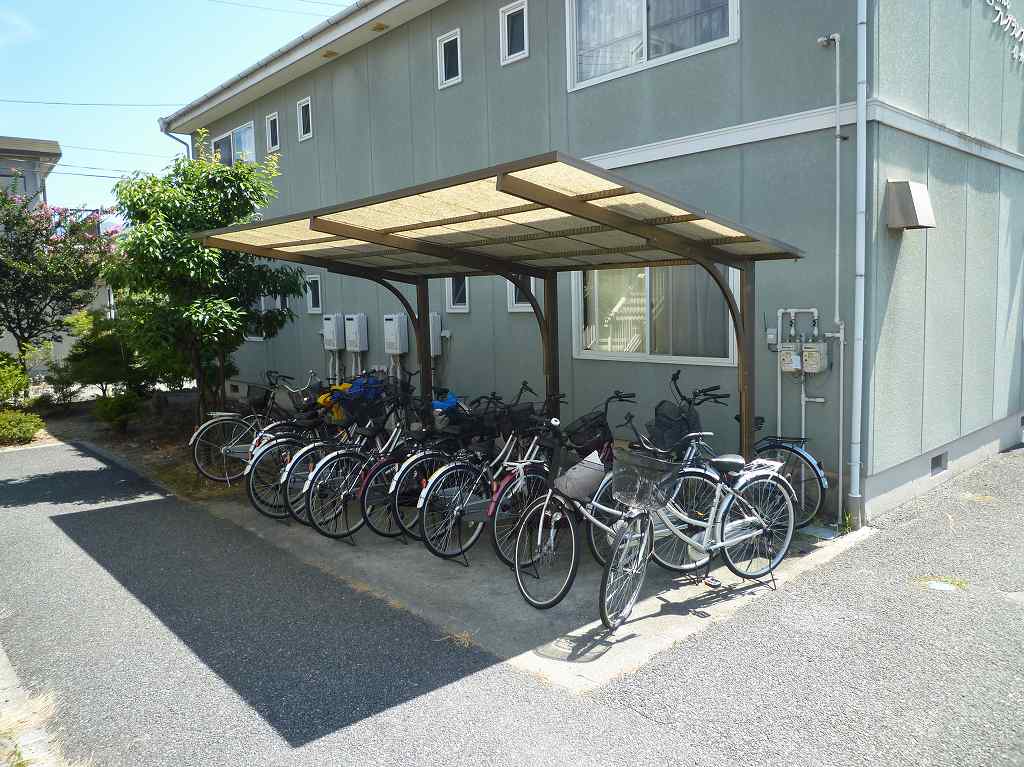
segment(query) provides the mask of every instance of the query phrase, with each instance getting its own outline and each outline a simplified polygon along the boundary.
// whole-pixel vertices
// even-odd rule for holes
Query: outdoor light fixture
[[[936,223],[927,185],[909,181],[887,180],[887,206],[888,226],[889,230],[907,230],[936,228]]]

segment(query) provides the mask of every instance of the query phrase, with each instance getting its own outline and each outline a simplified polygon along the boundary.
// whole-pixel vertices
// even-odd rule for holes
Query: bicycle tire
[[[478,466],[465,462],[454,462],[432,474],[417,503],[423,540],[426,547],[433,555],[443,559],[452,559],[463,555],[475,545],[485,528],[484,520],[465,522],[463,518],[463,506],[476,494],[479,503],[490,501],[490,488],[486,477]]]
[[[390,458],[380,461],[367,472],[360,489],[359,501],[361,513],[367,526],[376,534],[386,538],[395,538],[403,535],[403,530],[398,524],[396,514],[392,507],[392,496],[388,491],[395,474],[404,460],[403,458]]]
[[[422,541],[422,535],[418,505],[419,496],[434,472],[452,460],[450,454],[437,451],[424,451],[409,457],[400,468],[392,484],[393,508],[397,522],[406,535],[418,541]]]
[[[530,503],[547,490],[547,476],[540,470],[525,471],[521,483],[514,473],[508,474],[502,481],[491,502],[489,524],[492,546],[499,560],[509,567],[514,567],[515,542],[518,531],[518,525]]]
[[[253,459],[246,470],[246,483],[247,495],[255,510],[271,519],[282,520],[289,518],[289,513],[281,493],[280,476],[282,470],[290,458],[290,453],[304,444],[297,439],[283,438],[266,444]]]
[[[321,460],[310,477],[305,495],[307,516],[310,524],[321,535],[333,539],[348,538],[360,530],[365,522],[361,513],[352,514],[358,508],[357,496],[362,483],[363,471],[370,459],[368,455],[359,450],[337,450]],[[356,521],[349,522],[351,516],[356,516]]]
[[[614,536],[596,525],[593,521],[587,520],[586,526],[588,547],[596,562],[603,567],[607,564],[607,557],[614,541]],[[596,490],[593,498],[594,502],[610,508],[621,506],[612,498],[612,474],[608,473]],[[609,513],[591,506],[589,510],[592,515],[610,528],[619,517],[613,517]]]
[[[211,419],[200,425],[191,441],[193,463],[200,474],[210,480],[229,484],[242,478],[248,463],[248,452],[245,458],[239,457],[230,459],[238,465],[229,469],[229,458],[223,451],[228,446],[250,443],[256,430],[255,421],[240,417],[220,417]],[[219,472],[214,470],[215,458],[218,454],[220,458],[223,470]]]
[[[549,500],[546,495],[533,502],[524,514],[523,522],[517,535],[514,569],[517,585],[525,601],[536,609],[551,609],[561,602],[571,589],[577,573],[579,561],[579,536],[574,517],[575,513],[556,495],[552,495]],[[553,565],[558,555],[555,551],[557,545],[568,545],[569,561],[564,575],[556,575],[547,583],[553,583],[553,593],[544,595],[538,587],[542,578],[541,569]],[[548,527],[546,533],[543,525],[546,521]]]
[[[682,470],[677,476],[678,484],[673,493],[672,504],[688,517],[711,523],[714,518],[715,502],[718,497],[718,480],[715,474],[705,469],[693,467]],[[670,572],[679,573],[691,573],[707,565],[712,556],[692,546],[667,529],[665,523],[656,515],[652,515],[653,545],[652,558],[657,565]],[[696,538],[703,533],[704,528],[690,524],[685,531],[691,538]],[[666,509],[665,513],[672,525],[685,524],[684,520],[674,519],[673,509]]]
[[[284,499],[290,515],[296,521],[305,525],[310,525],[306,512],[305,489],[307,481],[318,463],[335,448],[324,442],[315,442],[304,447],[295,453],[283,473],[282,482]]]
[[[616,524],[617,532],[602,578],[599,596],[599,610],[603,625],[610,631],[614,631],[627,621],[634,608],[646,576],[647,563],[652,554],[654,533],[651,517],[646,511],[628,519],[621,520]]]
[[[727,543],[761,526],[748,516],[740,503],[734,498],[727,499],[719,520],[719,539],[723,560],[732,573],[743,579],[756,579],[769,574],[779,565],[788,551],[795,530],[792,492],[785,480],[774,474],[765,472],[754,474],[742,479],[734,488],[735,492],[754,507],[766,525],[766,531],[755,537],[739,541],[731,546]],[[757,568],[740,566],[748,552],[751,557],[746,560],[748,564],[754,561],[753,554],[762,554],[766,565]]]
[[[777,473],[789,483],[794,492],[794,523],[797,530],[809,525],[821,509],[827,493],[827,486],[823,480],[820,469],[801,452],[784,443],[774,442],[763,446],[756,451],[757,456],[777,461],[783,464]]]

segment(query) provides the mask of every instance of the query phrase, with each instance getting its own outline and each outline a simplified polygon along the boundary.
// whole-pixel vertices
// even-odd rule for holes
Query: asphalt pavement
[[[663,652],[645,666],[588,694],[573,694],[513,668],[478,647],[463,647],[433,624],[336,579],[250,531],[168,496],[136,475],[73,446],[56,446],[0,453],[0,641],[24,686],[32,691],[53,690],[61,706],[55,724],[67,755],[103,767],[119,765],[567,764],[710,763],[1003,765],[1024,763],[1024,732],[1019,714],[1024,696],[1024,504],[1024,453],[1004,454],[881,522],[878,534]]]

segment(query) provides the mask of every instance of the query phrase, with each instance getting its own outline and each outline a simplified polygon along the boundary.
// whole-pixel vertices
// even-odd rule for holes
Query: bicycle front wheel
[[[673,481],[676,485],[672,494],[672,503],[663,511],[669,525],[656,514],[652,520],[654,541],[652,558],[661,567],[672,572],[686,573],[694,571],[708,564],[710,555],[678,536],[675,531],[682,532],[692,539],[700,542],[706,528],[713,518],[717,496],[717,483],[713,476],[701,469],[689,468],[681,472]]]
[[[419,497],[433,473],[451,461],[450,456],[444,453],[434,452],[427,452],[412,457],[403,464],[393,482],[392,505],[397,523],[408,536],[416,540],[423,540],[421,521],[418,505]]]
[[[304,489],[309,477],[321,459],[325,457],[331,452],[331,448],[324,442],[309,446],[298,452],[285,470],[282,482],[285,501],[292,518],[305,525],[309,524],[307,513]]]
[[[490,524],[492,544],[499,559],[510,567],[514,567],[516,538],[525,511],[531,502],[544,493],[547,483],[545,475],[538,471],[528,471],[521,477],[510,475],[501,484],[493,500]]]
[[[516,540],[514,567],[517,584],[524,599],[536,609],[549,609],[558,604],[572,587],[578,567],[579,551],[578,535],[573,512],[563,500],[554,494],[536,499],[525,512]]]
[[[772,444],[758,451],[758,457],[778,462],[782,464],[777,473],[788,482],[794,491],[794,507],[795,527],[799,529],[809,525],[821,508],[826,492],[825,486],[818,469],[801,453],[783,444]]]
[[[627,509],[614,499],[612,477],[610,473],[605,476],[594,495],[593,502],[609,509],[618,509],[615,514],[593,505],[589,509],[592,516],[610,530],[605,529],[588,519],[586,524],[588,546],[594,558],[602,567],[606,565],[615,538],[614,525],[622,516]]]
[[[770,474],[761,474],[742,481],[735,489],[737,496],[728,500],[720,520],[719,534],[725,564],[735,575],[747,579],[759,578],[773,571],[781,562],[788,551],[794,532],[794,507],[791,488],[786,485],[785,480]]]
[[[603,576],[599,600],[601,621],[609,631],[614,631],[626,622],[634,607],[644,582],[647,564],[653,550],[653,528],[649,514],[645,512],[616,523],[617,532]]]
[[[398,523],[393,501],[389,488],[403,460],[395,458],[381,461],[368,472],[360,490],[360,505],[362,515],[368,527],[376,534],[388,538],[395,538],[402,535],[402,529]]]
[[[320,463],[310,480],[309,490],[306,494],[307,514],[310,523],[320,534],[333,539],[345,538],[357,532],[363,525],[364,521],[357,499],[363,472],[368,460],[366,455],[357,451],[341,451],[332,458]]]

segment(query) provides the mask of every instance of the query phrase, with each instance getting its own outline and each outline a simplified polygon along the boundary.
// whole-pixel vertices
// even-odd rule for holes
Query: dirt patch
[[[165,485],[178,495],[189,500],[207,500],[236,497],[245,492],[240,484],[229,486],[206,479],[195,468],[188,443],[193,431],[194,405],[190,398],[182,396],[156,413],[149,404],[129,424],[127,433],[120,434],[93,416],[94,402],[80,402],[60,411],[43,416],[47,427],[33,440],[38,443],[83,441],[94,444],[126,459],[143,474]]]

